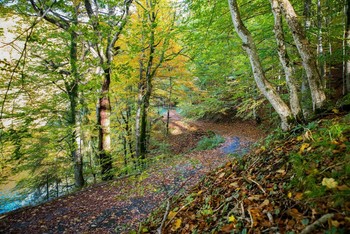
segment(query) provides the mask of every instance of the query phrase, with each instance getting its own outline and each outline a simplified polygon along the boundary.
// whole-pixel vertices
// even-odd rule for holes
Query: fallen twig
[[[256,184],[263,193],[266,194],[266,192],[259,183],[252,179],[248,177],[247,179],[252,182]]]
[[[171,201],[167,200],[167,205],[166,210],[163,217],[161,224],[157,230],[157,232],[158,234],[162,234],[162,230],[165,222],[169,213],[170,207],[170,202]]]
[[[333,214],[329,213],[331,214],[326,214],[324,215],[320,218],[310,225],[309,225],[304,229],[303,230],[300,234],[305,234],[312,233],[317,227],[318,226],[326,222],[335,215]]]
[[[251,227],[253,230],[254,224],[253,218],[251,214],[250,209],[248,209],[248,211],[251,221]]]
[[[245,212],[243,202],[239,203],[241,204],[242,214],[243,218],[245,218]]]

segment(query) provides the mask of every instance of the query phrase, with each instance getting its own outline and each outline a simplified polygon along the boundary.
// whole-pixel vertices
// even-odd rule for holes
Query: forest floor
[[[167,142],[171,147],[172,158],[158,158],[142,174],[118,179],[109,182],[92,185],[82,190],[53,200],[43,204],[31,207],[26,207],[0,216],[0,233],[122,233],[132,229],[137,229],[140,222],[144,220],[153,210],[161,205],[170,197],[174,195],[179,195],[197,184],[204,175],[233,159],[231,153],[239,154],[249,149],[250,144],[262,138],[264,134],[251,122],[236,121],[224,123],[215,123],[200,121],[192,122],[183,120],[176,112],[172,111],[171,115],[170,134]],[[198,141],[208,134],[209,130],[224,137],[226,141],[220,147],[210,150],[194,151]]]
[[[313,233],[340,234],[350,233],[350,114],[333,110],[305,126],[299,125],[289,132],[274,131],[247,154],[242,157],[236,157],[221,167],[210,172],[195,186],[185,194],[175,196],[168,200],[167,204],[154,212],[147,222],[143,223],[140,229],[142,233],[155,233],[159,229],[163,233],[277,233],[296,233],[309,234]]]

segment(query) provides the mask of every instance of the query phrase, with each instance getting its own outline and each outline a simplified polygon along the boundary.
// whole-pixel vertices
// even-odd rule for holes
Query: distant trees
[[[73,181],[75,187],[79,188],[98,179],[109,180],[116,175],[141,170],[150,152],[152,125],[162,118],[156,117],[154,105],[162,105],[168,101],[168,95],[160,95],[153,99],[154,92],[164,88],[169,76],[179,77],[179,73],[184,71],[185,64],[176,64],[180,69],[170,71],[169,67],[175,67],[171,62],[177,59],[182,49],[178,44],[176,18],[174,7],[169,1],[139,1],[135,4],[131,1],[43,1],[29,0],[17,5],[2,6],[18,18],[35,19],[29,35],[23,34],[18,39],[27,41],[27,47],[22,58],[17,61],[18,66],[14,67],[12,63],[7,63],[8,70],[1,71],[1,79],[7,86],[9,91],[2,109],[1,119],[17,120],[12,126],[6,125],[1,130],[1,144],[4,162],[0,165],[8,175],[22,172],[31,174],[18,185],[46,192],[46,198],[61,194],[67,188],[71,188]],[[13,69],[13,81],[8,82],[7,74]],[[9,170],[12,164],[19,164],[13,171]],[[176,82],[171,87],[176,90]],[[3,90],[6,86],[1,86],[1,96]]]

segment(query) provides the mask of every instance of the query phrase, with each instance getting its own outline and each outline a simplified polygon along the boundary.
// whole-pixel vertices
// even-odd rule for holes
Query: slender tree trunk
[[[325,103],[326,97],[319,72],[317,66],[315,58],[310,48],[310,45],[300,24],[297,16],[292,5],[290,4],[289,0],[278,0],[281,7],[285,15],[287,23],[292,32],[293,38],[300,55],[303,62],[303,66],[307,75],[313,104],[313,109],[315,110],[323,108]]]
[[[237,0],[228,0],[233,23],[235,28],[243,43],[243,49],[247,52],[252,68],[255,80],[257,85],[260,90],[269,101],[275,110],[278,114],[281,120],[281,126],[284,131],[288,130],[291,128],[293,120],[293,116],[288,106],[284,102],[270,83],[266,78],[259,58],[258,56],[257,49],[250,33],[244,25],[241,19],[239,10],[237,4]]]
[[[98,114],[97,115],[99,131],[99,152],[98,152],[101,165],[102,180],[108,180],[113,178],[112,169],[111,143],[110,134],[110,121],[111,107],[109,95],[109,88],[111,80],[111,65],[114,57],[118,51],[115,50],[116,43],[119,39],[120,35],[126,24],[130,6],[134,0],[125,0],[120,8],[119,15],[119,19],[115,14],[115,6],[111,6],[109,3],[105,4],[109,14],[101,13],[99,10],[99,5],[102,4],[98,1],[83,0],[87,14],[91,22],[94,34],[97,36],[97,40],[92,43],[96,50],[91,48],[100,61],[100,66],[104,71],[104,79],[102,84],[101,93],[99,100]],[[108,16],[109,20],[108,24],[110,27],[108,31],[102,31],[99,18],[102,14],[104,17]],[[119,23],[111,22],[114,20]],[[93,8],[92,4],[96,5]]]
[[[296,84],[296,81],[294,77],[294,73],[287,51],[284,41],[285,41],[284,36],[283,30],[281,10],[278,4],[277,0],[270,0],[272,9],[274,16],[275,22],[274,31],[278,47],[278,52],[280,61],[284,70],[287,84],[290,96],[289,98],[290,102],[290,107],[294,117],[298,122],[302,122],[302,114],[299,97],[298,96],[298,92]]]
[[[104,70],[104,78],[101,91],[101,96],[99,99],[98,117],[99,131],[99,146],[98,150],[101,167],[102,180],[109,180],[113,178],[112,169],[111,143],[110,134],[110,120],[111,108],[109,95],[110,79],[110,69],[108,68]]]
[[[169,130],[170,116],[171,103],[172,93],[172,78],[170,75],[169,80],[169,89],[168,104],[167,111],[166,126],[166,135],[170,134],[169,133]]]
[[[79,152],[77,144],[77,132],[76,134],[77,124],[76,118],[77,114],[76,112],[78,97],[78,89],[80,78],[78,72],[77,62],[78,58],[77,53],[77,35],[74,29],[70,29],[71,38],[70,53],[71,74],[73,77],[73,82],[68,85],[67,90],[69,95],[70,103],[70,116],[71,138],[71,155],[73,160],[74,166],[74,171],[75,185],[79,188],[83,187],[85,183],[83,175],[83,156]],[[78,22],[76,13],[77,11],[77,7],[75,7],[73,15],[73,27],[76,27]]]
[[[150,9],[148,13],[147,18],[150,28],[148,42],[149,53],[146,67],[144,72],[143,56],[144,58],[144,51],[142,51],[142,56],[140,60],[140,79],[139,90],[138,107],[136,119],[136,136],[137,140],[136,149],[136,155],[141,161],[143,163],[147,153],[147,145],[148,139],[147,128],[148,120],[147,122],[148,115],[148,111],[152,89],[152,79],[154,75],[155,71],[153,67],[153,63],[155,50],[155,30],[156,26],[155,22],[156,18],[155,5],[157,3],[152,0],[148,2]]]
[[[323,55],[324,51],[323,50],[323,44],[322,19],[322,9],[321,0],[317,0],[317,17],[318,33],[317,38],[318,36],[317,51],[317,52],[319,59],[318,58],[319,63],[319,67],[321,79],[321,82],[322,80],[324,85],[325,83],[325,65]]]
[[[345,37],[346,42],[345,45],[345,55],[346,71],[345,73],[346,93],[350,93],[350,58],[349,60],[350,52],[350,0],[346,0],[346,6],[345,4],[346,10],[346,18]]]
[[[306,74],[303,72],[302,76],[301,95],[302,99],[301,100],[303,114],[306,119],[307,117],[311,115],[312,111],[312,101],[310,90],[308,83],[308,79]],[[304,28],[305,26],[305,32],[306,38],[311,27],[311,8],[312,0],[305,0],[304,3],[304,10],[303,15],[305,19]]]
[[[141,157],[141,120],[142,116],[143,100],[143,94],[145,87],[145,82],[143,76],[143,59],[143,53],[142,51],[142,56],[139,61],[139,78],[140,80],[138,86],[138,91],[137,106],[135,122],[135,138],[136,136],[135,145],[135,156],[137,160]]]

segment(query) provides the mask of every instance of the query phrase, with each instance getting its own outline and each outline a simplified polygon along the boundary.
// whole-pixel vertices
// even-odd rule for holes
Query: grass
[[[206,150],[213,149],[220,145],[221,143],[225,142],[225,140],[222,136],[218,135],[214,134],[216,135],[208,136],[210,137],[205,137],[199,141],[195,150]]]

